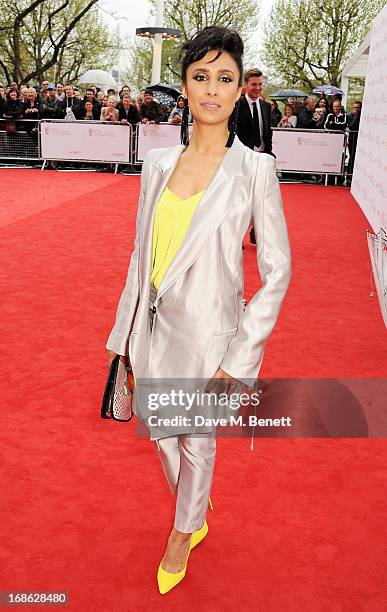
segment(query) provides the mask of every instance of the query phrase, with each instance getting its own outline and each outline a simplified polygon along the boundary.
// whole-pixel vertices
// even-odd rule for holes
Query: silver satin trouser
[[[205,521],[213,478],[216,450],[216,440],[213,433],[207,434],[183,434],[162,438],[155,441],[159,458],[168,483],[172,493],[177,496],[174,526],[177,530],[186,533],[193,533],[202,527]],[[150,326],[152,330],[153,318],[152,307],[157,291],[151,283],[149,300],[150,312]]]
[[[167,481],[173,494],[177,496],[174,526],[177,530],[186,533],[193,533],[202,527],[205,521],[213,478],[216,449],[216,440],[213,434],[187,435],[180,434],[156,440],[157,449]]]

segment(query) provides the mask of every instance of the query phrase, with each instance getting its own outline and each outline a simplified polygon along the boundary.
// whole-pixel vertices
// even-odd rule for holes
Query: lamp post
[[[156,32],[154,38],[153,51],[152,72],[151,81],[151,85],[160,82],[161,68],[162,42],[162,32]],[[164,0],[158,0],[157,5],[156,21],[155,26],[158,27],[162,27],[163,23],[164,5]]]
[[[167,28],[163,27],[164,0],[158,0],[157,5],[156,22],[155,27],[143,28],[136,28],[136,35],[146,38],[154,38],[153,51],[151,86],[160,82],[161,68],[162,44],[163,40],[179,39],[182,35],[182,33],[179,29]]]

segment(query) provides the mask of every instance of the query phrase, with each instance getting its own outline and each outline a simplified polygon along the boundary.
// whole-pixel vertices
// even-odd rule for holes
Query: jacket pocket
[[[229,334],[234,334],[237,330],[239,328],[235,327],[227,330],[214,330],[213,333],[216,336],[221,336]]]

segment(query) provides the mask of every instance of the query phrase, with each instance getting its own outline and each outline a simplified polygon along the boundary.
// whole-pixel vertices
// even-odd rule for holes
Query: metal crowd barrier
[[[53,162],[89,163],[94,164],[114,164],[116,174],[120,165],[132,165],[133,157],[133,129],[130,123],[126,123],[95,120],[86,120],[68,121],[64,119],[42,119],[39,123],[40,158],[44,160],[42,171],[48,161]],[[112,141],[111,136],[119,129],[120,133],[126,129],[125,142]],[[62,138],[61,147],[56,146],[58,136]],[[105,127],[109,126],[109,132]]]
[[[0,160],[31,161],[41,161],[40,152],[40,140],[38,136],[38,121],[28,120],[15,120],[0,118]],[[12,133],[7,133],[6,128],[6,122],[10,122],[16,124],[16,132]]]
[[[332,175],[337,185],[337,176],[344,176],[345,162],[345,155],[347,140],[346,133],[341,131],[320,129],[298,128],[289,128],[273,127],[272,129],[274,142],[274,134],[278,133],[284,136],[285,140],[287,136],[294,137],[297,133],[297,143],[303,141],[303,135],[313,134],[320,135],[336,135],[343,136],[343,141],[339,150],[340,164],[340,169],[330,170],[325,170],[318,166],[325,160],[323,158],[314,168],[312,164],[307,167],[296,169],[297,165],[301,165],[296,163],[294,167],[281,167],[281,162],[277,162],[277,172],[283,179],[294,180],[294,175],[299,175],[302,179],[305,175],[309,175],[317,177],[325,177],[325,185],[328,185],[328,177]],[[292,160],[296,159],[293,155],[293,150],[296,145],[294,142],[291,150],[292,156]],[[278,156],[278,152],[273,143],[273,150]],[[286,155],[289,157],[289,150]],[[314,160],[313,156],[311,159]]]
[[[99,159],[66,157],[52,158],[43,158],[41,148],[41,123],[60,123],[105,124],[111,122],[91,121],[82,121],[68,122],[64,120],[52,119],[34,120],[16,120],[16,133],[7,133],[5,127],[6,119],[0,118],[0,160],[29,161],[43,162],[42,170],[47,162],[52,159],[65,162],[78,163],[105,164],[114,163],[116,173],[119,165],[141,165],[142,161],[138,157],[137,152],[138,146],[137,125],[127,124],[128,132],[129,162],[108,161]],[[345,185],[352,176],[357,142],[358,132],[346,130],[343,151],[342,165],[340,174],[332,173],[336,177],[341,175],[344,179]],[[329,173],[323,173],[315,171],[303,171],[289,170],[289,174],[298,174],[325,175],[325,184]],[[310,130],[292,128],[291,132],[310,132]],[[273,131],[290,132],[281,128],[273,128]],[[286,175],[287,170],[282,170],[281,173]],[[171,125],[164,122],[163,126]],[[119,125],[118,121],[113,124]]]
[[[308,174],[321,176],[325,176],[325,184],[327,184],[329,174],[335,178],[335,184],[337,184],[337,177],[343,177],[343,185],[347,185],[352,177],[358,137],[358,131],[346,129],[344,133],[345,137],[343,145],[342,160],[340,173],[334,172],[322,173],[317,171],[295,170],[288,170],[279,171],[283,174]],[[287,133],[302,132],[321,132],[338,133],[338,131],[332,130],[312,130],[300,128],[291,128],[285,130],[284,128],[271,128],[275,131],[279,131]]]

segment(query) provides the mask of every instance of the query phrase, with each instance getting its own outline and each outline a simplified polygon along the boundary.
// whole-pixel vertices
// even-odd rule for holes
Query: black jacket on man
[[[345,112],[341,111],[337,116],[334,112],[328,114],[326,120],[324,124],[324,128],[328,130],[345,131],[347,124],[347,116]]]
[[[250,148],[254,150],[255,135],[254,131],[255,127],[252,114],[247,100],[245,96],[241,96],[239,104],[237,124],[237,135],[241,142]],[[258,99],[260,106],[263,123],[264,152],[275,156],[272,151],[272,138],[271,115],[271,105],[265,101]]]
[[[310,129],[318,129],[316,120],[313,117],[315,110],[310,110],[306,108],[302,108],[302,109],[298,111],[297,120],[297,128]]]
[[[66,115],[66,108],[71,108],[77,120],[79,117],[79,108],[80,102],[79,98],[74,97],[69,97],[65,96],[63,100],[58,102],[59,106],[59,117],[63,119]]]
[[[52,98],[47,97],[42,103],[41,108],[41,117],[48,119],[54,119],[61,118],[61,112],[59,102],[56,97]]]
[[[126,120],[133,125],[137,124],[140,120],[140,115],[136,107],[131,103],[127,110],[126,110],[121,102],[117,106],[119,113],[118,121]]]
[[[140,105],[140,121],[144,118],[155,121],[157,123],[161,123],[164,119],[164,113],[161,107],[158,103],[153,100],[149,106],[144,103]]]
[[[351,114],[347,115],[347,126],[349,130],[348,139],[348,145],[349,159],[347,171],[351,175],[353,172],[358,138],[359,126],[360,122],[361,112],[355,115]]]
[[[237,125],[237,135],[241,142],[250,148],[254,149],[256,127],[254,123],[252,114],[247,100],[244,95],[242,95],[239,102]],[[258,99],[260,106],[263,124],[264,152],[276,157],[272,151],[272,138],[271,115],[271,105],[265,101]],[[250,241],[252,244],[256,244],[254,225],[250,231]]]

